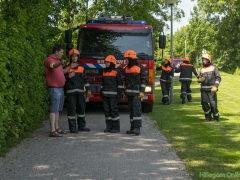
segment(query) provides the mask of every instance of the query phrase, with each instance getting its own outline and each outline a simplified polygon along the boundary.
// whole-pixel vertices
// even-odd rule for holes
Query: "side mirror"
[[[73,48],[72,39],[72,29],[68,29],[70,30],[66,30],[65,33],[65,37],[64,41],[66,44],[66,55],[68,55],[69,50]]]
[[[71,43],[66,43],[66,54],[68,57],[68,52],[71,51],[69,50],[73,48],[73,44]]]
[[[166,45],[166,36],[164,34],[160,34],[159,37],[159,48],[164,49],[165,49]]]
[[[71,43],[67,43],[66,45],[66,49],[70,49],[69,50],[73,48],[73,44]]]
[[[66,30],[65,33],[65,38],[64,42],[67,43],[72,43],[72,29],[68,29],[70,30]]]

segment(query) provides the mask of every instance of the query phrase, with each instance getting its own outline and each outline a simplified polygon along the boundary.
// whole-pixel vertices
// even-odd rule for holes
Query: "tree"
[[[43,71],[43,62],[52,47],[56,36],[59,32],[57,25],[60,19],[59,15],[61,5],[56,1],[41,0],[41,1],[34,0],[30,1],[24,0],[10,0],[6,1],[0,1],[0,5],[1,9],[0,14],[0,39],[1,49],[0,54],[1,66],[1,85],[0,106],[1,112],[0,135],[0,146],[4,144],[13,137],[17,138],[37,124],[43,121],[46,117],[45,115],[48,108],[48,99]]]
[[[212,50],[214,61],[218,64],[220,68],[225,69],[223,70],[234,72],[237,67],[239,67],[240,63],[239,46],[240,46],[239,39],[239,33],[238,29],[240,24],[240,12],[239,14],[240,6],[240,2],[236,0],[231,1],[223,0],[218,1],[210,0],[205,1],[201,0],[198,0],[198,4],[202,12],[206,14],[206,19],[209,24],[215,24],[215,27],[212,29],[216,32],[214,44],[212,41]]]

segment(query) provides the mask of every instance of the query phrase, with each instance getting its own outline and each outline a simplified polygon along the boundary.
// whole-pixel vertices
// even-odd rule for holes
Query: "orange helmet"
[[[189,62],[190,61],[188,56],[185,56],[183,59],[183,61],[188,61]]]
[[[168,62],[172,63],[172,59],[168,57],[169,58],[165,58],[165,60],[170,61]]]
[[[107,56],[106,56],[104,61],[107,62],[113,62],[111,63],[116,64],[116,59],[113,55],[109,55]]]
[[[132,50],[127,50],[124,55],[124,58],[128,58],[135,59],[137,58],[136,52]]]
[[[79,56],[80,56],[80,52],[76,49],[75,48],[71,49],[68,53],[68,56],[70,59],[71,55],[76,54]]]
[[[202,56],[202,60],[203,58],[209,60],[211,63],[212,59],[211,56],[208,54],[203,54]]]

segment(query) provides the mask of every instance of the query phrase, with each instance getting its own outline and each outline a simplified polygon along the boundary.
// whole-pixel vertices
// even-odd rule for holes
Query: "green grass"
[[[208,123],[204,122],[204,115],[201,107],[200,90],[200,86],[194,78],[191,86],[192,92],[193,102],[189,103],[181,104],[180,93],[180,82],[177,80],[174,81],[174,103],[169,105],[161,105],[161,89],[159,85],[155,89],[156,98],[152,113],[149,113],[150,117],[156,122],[156,124],[161,131],[167,138],[169,142],[182,160],[186,163],[186,168],[191,174],[194,179],[214,179],[213,177],[207,177],[208,175],[200,177],[200,173],[208,172],[209,173],[218,173],[216,179],[240,179],[240,102],[240,95],[239,91],[240,83],[240,78],[236,75],[232,75],[221,72],[222,81],[219,87],[218,96],[218,107],[220,114],[220,122],[216,123],[212,121]],[[219,177],[225,175],[231,175],[229,173],[238,173],[238,177]]]

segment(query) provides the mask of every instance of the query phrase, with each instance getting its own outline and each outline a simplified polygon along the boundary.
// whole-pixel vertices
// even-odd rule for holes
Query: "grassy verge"
[[[207,123],[204,122],[204,115],[201,107],[199,85],[194,78],[191,86],[193,99],[192,103],[181,104],[180,93],[180,82],[177,80],[174,81],[174,103],[167,106],[161,104],[161,89],[159,85],[155,88],[156,97],[153,112],[149,114],[163,134],[166,136],[179,156],[186,163],[186,170],[190,171],[194,179],[240,179],[240,120],[240,96],[239,92],[240,80],[239,76],[221,73],[222,79],[218,93],[218,107],[220,114],[220,122],[216,123],[212,121]]]

